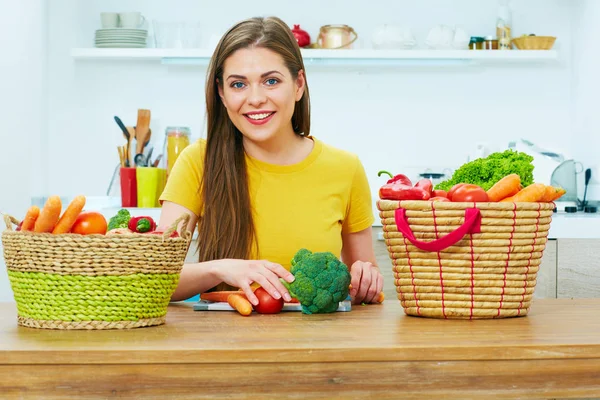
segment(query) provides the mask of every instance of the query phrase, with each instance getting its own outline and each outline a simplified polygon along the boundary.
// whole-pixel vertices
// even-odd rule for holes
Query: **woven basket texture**
[[[379,200],[377,204],[383,228],[385,241],[392,264],[398,298],[407,315],[437,318],[458,319],[484,319],[525,316],[529,311],[542,256],[545,249],[554,207],[554,203],[467,203]],[[398,208],[404,209],[407,222],[417,241],[431,242],[453,232],[465,222],[465,210],[478,207],[481,217],[480,233],[468,233],[455,244],[440,251],[425,251],[416,246],[397,229],[395,214]]]
[[[164,324],[170,298],[178,283],[180,274],[191,238],[191,233],[184,229],[182,236],[170,238],[181,222],[186,227],[189,218],[186,214],[177,220],[164,234],[90,235],[37,233],[16,231],[11,228],[19,222],[11,216],[5,216],[6,228],[2,235],[5,262],[18,313],[18,324],[29,327],[52,329],[124,329]]]

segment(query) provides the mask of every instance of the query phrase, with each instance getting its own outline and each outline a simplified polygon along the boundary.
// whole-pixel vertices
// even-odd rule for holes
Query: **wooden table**
[[[17,327],[15,304],[0,304],[0,398],[53,397],[102,398],[126,396],[137,398],[199,398],[230,395],[279,399],[293,394],[298,398],[435,398],[545,398],[600,397],[600,299],[549,299],[535,301],[528,317],[500,320],[462,321],[426,319],[405,316],[398,300],[386,300],[385,305],[357,306],[349,313],[307,316],[297,313],[243,317],[233,312],[194,312],[189,303],[171,304],[166,325],[122,331],[56,331]]]

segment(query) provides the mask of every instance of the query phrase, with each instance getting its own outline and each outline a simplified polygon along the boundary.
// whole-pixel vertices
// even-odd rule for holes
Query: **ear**
[[[220,83],[218,79],[218,77],[215,81],[217,86],[219,96],[220,96],[222,102],[226,109],[225,99],[224,101],[223,87]]]
[[[305,89],[306,82],[305,77],[304,71],[299,69],[298,74],[298,75],[296,79],[296,90],[295,97],[296,101],[300,101],[300,100],[303,96]]]

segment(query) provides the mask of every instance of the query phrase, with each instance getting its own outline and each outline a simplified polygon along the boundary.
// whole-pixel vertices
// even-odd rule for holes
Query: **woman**
[[[177,159],[161,197],[162,209],[159,226],[168,226],[184,213],[190,214],[189,230],[193,231],[197,223],[199,262],[184,265],[178,287],[171,298],[176,302],[213,289],[241,288],[253,305],[259,303],[250,286],[260,284],[275,298],[292,299],[279,278],[292,282],[294,278],[288,270],[293,256],[301,247],[316,251],[331,251],[350,267],[353,303],[374,303],[383,286],[383,278],[375,263],[371,227],[373,220],[369,185],[362,164],[355,155],[333,148],[310,136],[310,102],[302,56],[290,29],[279,18],[250,18],[233,26],[219,42],[208,67],[206,90],[207,120],[207,140],[199,140],[186,148]]]

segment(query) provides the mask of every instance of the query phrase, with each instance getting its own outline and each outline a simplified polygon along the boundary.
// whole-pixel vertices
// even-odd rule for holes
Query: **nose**
[[[259,86],[261,85],[252,85],[250,89],[248,98],[247,100],[248,104],[254,107],[258,107],[266,102],[266,96],[264,90]]]

